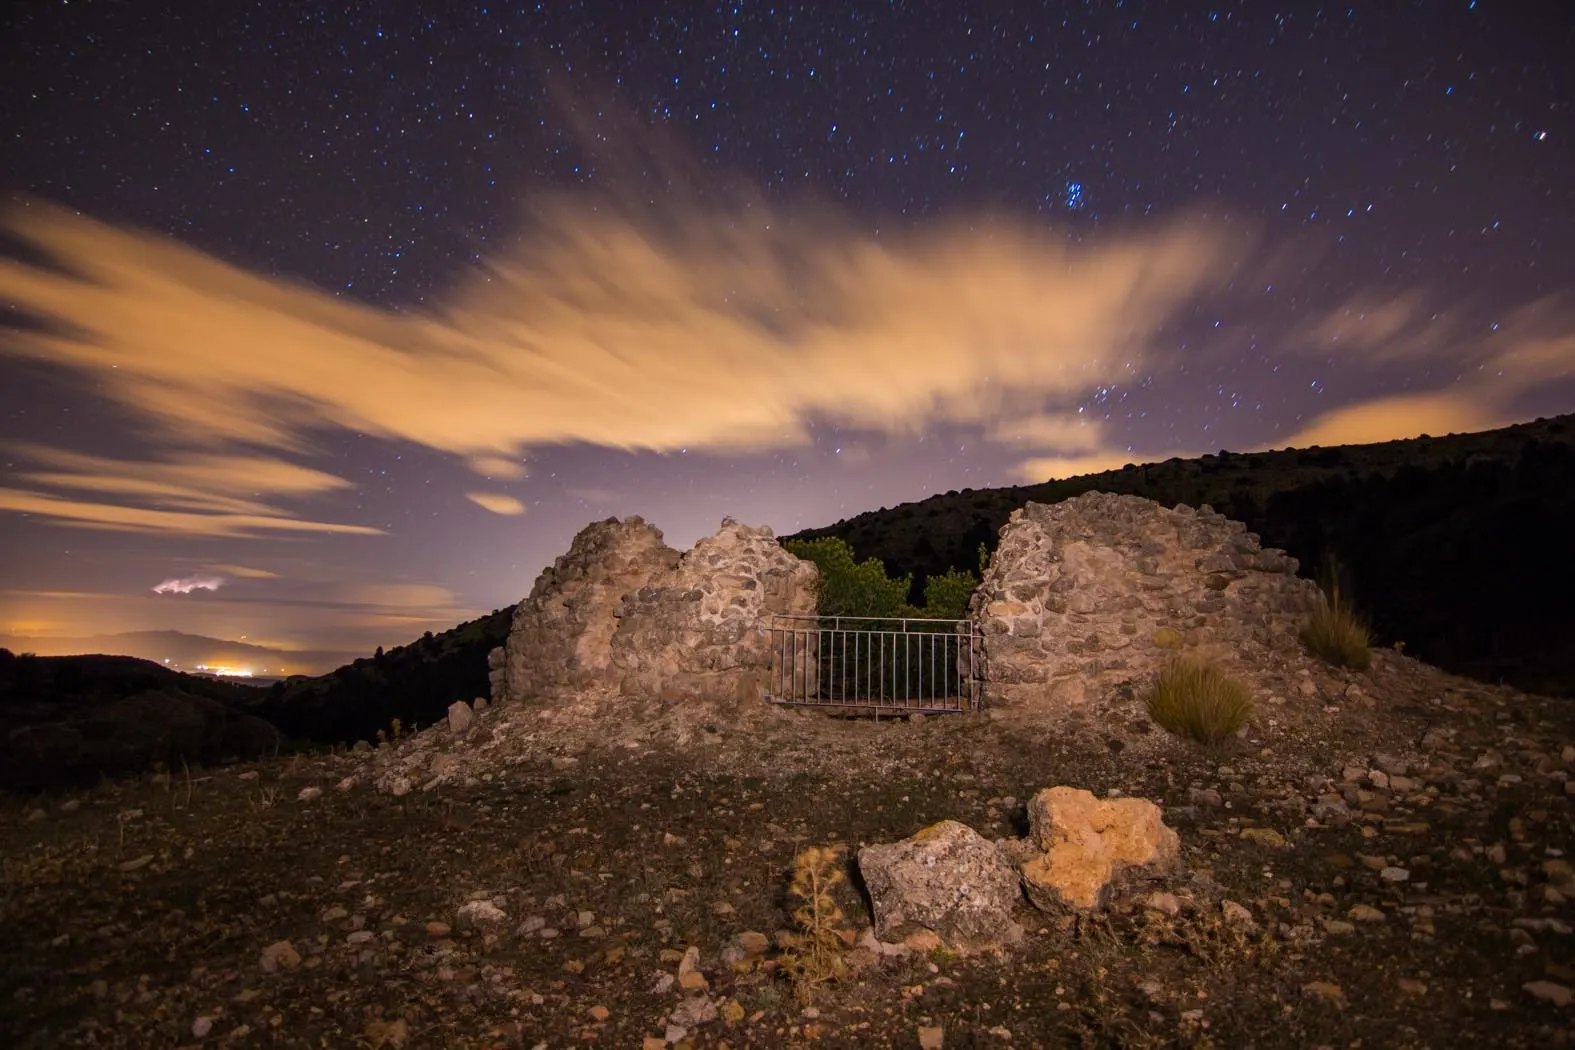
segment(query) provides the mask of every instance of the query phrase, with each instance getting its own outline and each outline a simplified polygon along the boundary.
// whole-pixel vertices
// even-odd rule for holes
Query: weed
[[[843,954],[844,944],[839,932],[846,919],[833,897],[833,889],[845,880],[842,864],[845,846],[807,848],[794,858],[790,894],[800,902],[792,914],[801,931],[784,939],[787,950],[779,959],[780,964],[793,977],[797,994],[801,1001],[807,1000],[817,985],[843,976],[846,970]]]
[[[1206,743],[1214,743],[1232,736],[1245,725],[1253,710],[1251,694],[1243,683],[1228,676],[1215,664],[1177,658],[1163,669],[1153,690],[1144,700],[1149,714],[1158,725],[1175,734]]]
[[[1300,639],[1311,654],[1334,666],[1364,671],[1371,665],[1370,629],[1364,620],[1355,614],[1342,599],[1337,586],[1328,599],[1315,609],[1300,632]]]

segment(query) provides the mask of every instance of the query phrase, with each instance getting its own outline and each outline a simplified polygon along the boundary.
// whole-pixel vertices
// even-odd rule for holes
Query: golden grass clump
[[[1154,722],[1174,734],[1205,743],[1214,743],[1234,735],[1245,725],[1253,710],[1252,696],[1245,684],[1227,675],[1216,664],[1177,658],[1163,669],[1154,688],[1145,701],[1148,712]]]
[[[1370,629],[1364,620],[1355,614],[1345,602],[1341,601],[1337,589],[1333,599],[1319,603],[1300,632],[1300,639],[1311,654],[1334,666],[1366,671],[1371,663],[1370,644],[1371,640]]]
[[[816,985],[845,975],[846,969],[843,954],[845,943],[841,933],[847,919],[833,897],[833,890],[846,879],[841,865],[845,846],[810,847],[793,858],[793,877],[789,892],[799,903],[792,914],[801,932],[782,939],[787,950],[778,960],[793,978],[799,998],[806,1001]]]

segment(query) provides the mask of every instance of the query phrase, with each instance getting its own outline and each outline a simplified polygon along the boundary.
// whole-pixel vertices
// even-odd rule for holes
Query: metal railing
[[[973,621],[831,616],[777,615],[771,619],[772,675],[767,699],[775,703],[864,710],[874,713],[927,713],[977,710],[981,694],[979,633]]]

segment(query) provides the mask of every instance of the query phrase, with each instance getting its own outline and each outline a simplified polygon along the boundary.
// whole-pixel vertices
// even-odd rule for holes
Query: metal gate
[[[767,699],[775,703],[847,709],[872,713],[925,713],[970,711],[978,709],[981,691],[979,634],[973,621],[831,616],[777,615],[771,619],[772,675]]]

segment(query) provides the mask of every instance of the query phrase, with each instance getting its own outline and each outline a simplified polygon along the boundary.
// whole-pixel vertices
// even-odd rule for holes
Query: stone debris
[[[1130,872],[1152,875],[1174,871],[1180,860],[1180,840],[1176,832],[1164,824],[1161,811],[1151,801],[1135,798],[1100,800],[1086,790],[1060,786],[1041,790],[1029,803],[1030,840],[1041,853],[1021,864],[1022,881],[1030,901],[1042,910],[1052,911],[1067,907],[1086,911],[1102,907],[1119,877]]]
[[[490,900],[473,900],[463,905],[457,910],[456,918],[462,925],[479,926],[501,923],[507,920],[507,914]]]
[[[1011,915],[1021,896],[1019,879],[993,843],[962,823],[945,819],[897,843],[865,846],[858,852],[858,866],[872,900],[875,935],[882,940],[895,940],[915,926],[927,928],[960,953],[996,949],[1021,942],[1024,932]]]
[[[449,707],[447,713],[447,721],[449,730],[456,736],[462,736],[469,731],[474,719],[473,710],[469,704],[462,700],[453,702]]]
[[[291,942],[282,940],[269,945],[262,950],[259,961],[260,968],[265,972],[271,973],[281,970],[292,970],[301,964],[301,956]]]

